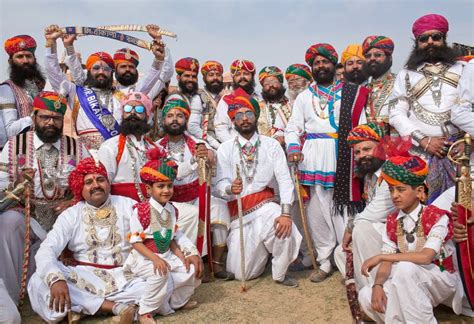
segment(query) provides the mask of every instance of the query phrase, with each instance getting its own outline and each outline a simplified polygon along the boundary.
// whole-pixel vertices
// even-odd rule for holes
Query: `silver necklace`
[[[168,141],[168,148],[170,153],[175,160],[180,162],[184,162],[184,158],[185,144],[184,138],[182,138],[176,142]]]

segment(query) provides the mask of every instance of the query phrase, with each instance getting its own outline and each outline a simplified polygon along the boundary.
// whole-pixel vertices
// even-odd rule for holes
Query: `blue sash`
[[[106,140],[119,134],[119,125],[116,121],[111,113],[106,107],[102,107],[99,102],[96,93],[92,89],[85,87],[80,86],[76,86],[76,91],[79,102],[83,110],[89,119],[104,138]]]

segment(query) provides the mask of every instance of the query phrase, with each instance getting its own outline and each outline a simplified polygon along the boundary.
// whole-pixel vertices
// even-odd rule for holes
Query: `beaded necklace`
[[[333,112],[333,105],[329,105],[328,114],[325,113],[327,105],[335,99],[333,96],[335,95],[336,82],[333,82],[330,87],[326,88],[317,84],[313,85],[310,89],[313,95],[312,98],[312,103],[313,109],[315,113],[319,118],[324,119],[328,119]],[[323,89],[329,89],[329,93],[327,95],[324,91],[319,91],[319,86]],[[319,100],[319,104],[316,103],[315,98],[316,96]]]
[[[251,142],[247,142],[243,147],[239,141],[237,136],[235,139],[235,144],[239,151],[240,163],[242,170],[248,182],[251,183],[255,176],[258,163],[258,150],[260,143],[260,139],[258,138],[255,144],[249,150],[247,145]]]
[[[416,233],[417,240],[416,245],[416,251],[420,251],[423,247],[426,241],[422,224],[422,217],[423,207],[419,210],[417,222],[416,220],[415,226],[413,230],[409,232],[405,230],[403,223],[403,219],[401,217],[397,222],[397,243],[399,250],[403,253],[408,251],[407,242],[412,244],[415,240],[414,234]]]
[[[173,232],[171,226],[171,216],[169,212],[165,209],[163,209],[163,213],[161,214],[152,206],[150,206],[151,217],[150,222],[150,226],[153,232],[153,237],[155,244],[157,248],[160,253],[164,253],[168,250],[171,243]],[[165,234],[163,235],[161,231],[163,229],[165,229]]]

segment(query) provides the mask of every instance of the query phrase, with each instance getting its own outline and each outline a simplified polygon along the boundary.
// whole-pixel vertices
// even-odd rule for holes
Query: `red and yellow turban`
[[[123,48],[118,50],[114,53],[114,54],[113,58],[115,66],[115,68],[118,64],[127,62],[131,63],[137,67],[139,63],[139,58],[138,54],[134,51],[128,48]]]
[[[180,75],[186,71],[190,72],[194,72],[197,74],[199,70],[199,63],[197,59],[190,57],[186,57],[179,60],[175,63],[175,69],[177,74]]]
[[[254,63],[248,60],[240,59],[238,59],[233,61],[230,67],[231,74],[232,76],[238,71],[244,70],[252,74],[256,73],[255,72],[255,67]]]
[[[190,114],[190,108],[186,101],[183,100],[178,98],[172,98],[168,100],[167,100],[164,105],[162,111],[162,116],[164,119],[166,115],[170,110],[175,109],[177,109],[183,112],[187,120],[189,118]]]
[[[366,38],[363,42],[362,46],[364,55],[369,51],[374,48],[376,48],[382,50],[385,54],[389,56],[393,54],[394,48],[394,42],[389,37],[383,36],[372,35],[367,37]]]
[[[417,156],[394,156],[396,157],[391,157],[383,164],[381,176],[387,183],[394,186],[402,184],[417,186],[423,185],[424,182],[428,173],[428,166],[425,161]]]
[[[177,173],[178,165],[172,160],[167,158],[166,153],[162,147],[157,147],[152,149],[147,152],[148,162],[141,168],[140,173],[140,177],[143,183],[152,184],[158,182],[170,181],[174,181],[176,177]]]
[[[202,65],[201,70],[202,75],[205,76],[208,72],[213,71],[219,72],[219,73],[223,74],[223,68],[222,64],[216,61],[208,60],[210,61],[207,61]]]
[[[260,108],[259,104],[255,99],[250,96],[242,89],[238,87],[233,93],[229,95],[224,97],[225,102],[228,103],[228,115],[232,121],[233,119],[234,121],[235,115],[240,108],[247,108],[253,111],[257,118],[257,120],[260,114]]]
[[[358,125],[349,132],[347,139],[348,144],[352,146],[359,143],[367,141],[371,141],[380,142],[384,137],[384,131],[383,127],[378,124],[373,122],[368,122],[370,123]]]
[[[84,177],[89,174],[99,174],[103,176],[108,179],[107,171],[103,164],[91,157],[89,157],[80,161],[76,168],[70,173],[68,180],[69,186],[74,196],[76,202],[83,200],[82,192],[84,185]]]
[[[124,106],[129,102],[134,101],[138,101],[142,103],[146,110],[147,115],[149,118],[152,114],[153,106],[152,100],[145,94],[141,92],[131,92],[124,96],[124,97],[121,102],[121,108],[123,109]]]
[[[307,63],[310,67],[312,67],[315,57],[319,55],[325,57],[335,65],[338,61],[338,56],[336,51],[332,45],[324,43],[317,43],[319,44],[315,44],[308,48],[306,52],[305,59]]]
[[[298,76],[302,77],[311,82],[313,80],[310,68],[306,65],[302,64],[291,64],[287,69],[285,73],[285,77],[287,81],[288,81],[290,77],[295,75]]]
[[[86,70],[90,70],[93,65],[97,62],[99,61],[103,61],[109,66],[113,69],[114,69],[114,61],[112,57],[109,53],[103,52],[96,52],[98,53],[94,53],[89,56],[86,62]]]
[[[27,35],[20,35],[9,38],[5,41],[4,46],[5,50],[10,57],[11,57],[16,53],[22,51],[28,51],[34,54],[37,46],[36,42],[31,36]]]
[[[33,111],[42,110],[48,110],[54,112],[60,113],[62,115],[66,114],[67,106],[67,102],[66,98],[61,96],[57,92],[43,91],[36,96],[33,101]]]
[[[344,65],[347,60],[353,57],[355,57],[360,58],[360,59],[365,61],[365,58],[363,54],[362,46],[358,44],[351,44],[346,47],[346,49],[342,52],[341,59],[341,63]]]
[[[260,70],[259,75],[259,80],[262,85],[265,78],[272,76],[277,78],[280,82],[281,83],[283,83],[284,77],[283,78],[283,73],[278,67],[274,66],[267,66]]]
[[[428,14],[421,17],[416,20],[413,25],[412,30],[413,33],[416,38],[425,32],[431,30],[436,30],[446,35],[449,29],[449,24],[446,18],[440,15],[434,14]]]

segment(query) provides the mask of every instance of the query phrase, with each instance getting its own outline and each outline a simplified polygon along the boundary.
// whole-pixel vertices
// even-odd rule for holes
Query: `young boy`
[[[366,260],[361,267],[362,274],[368,276],[370,270],[380,264],[374,284],[363,288],[359,294],[359,301],[365,313],[377,322],[398,323],[436,323],[432,308],[443,302],[452,302],[453,309],[458,315],[461,309],[462,288],[459,277],[454,271],[452,256],[455,249],[451,240],[453,233],[453,224],[446,211],[433,206],[423,206],[420,201],[424,195],[424,181],[428,172],[428,165],[418,157],[397,156],[388,159],[382,167],[381,177],[388,183],[392,200],[398,211],[388,216],[383,241],[382,253]]]
[[[146,186],[150,199],[135,205],[130,224],[130,242],[133,248],[125,264],[125,271],[147,280],[147,289],[143,294],[139,306],[139,323],[155,323],[152,314],[157,313],[167,315],[184,306],[191,308],[195,307],[196,303],[188,303],[195,289],[200,283],[200,277],[202,273],[202,264],[196,248],[186,236],[177,227],[177,209],[169,201],[173,194],[173,184],[177,171],[177,164],[171,160],[164,158],[165,154],[161,148],[156,148],[148,152],[148,161],[140,171],[141,180]],[[191,263],[195,267],[190,267]]]

